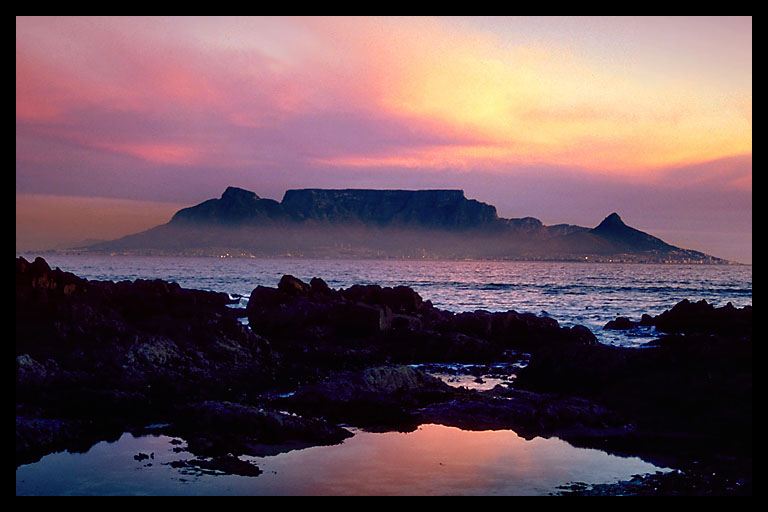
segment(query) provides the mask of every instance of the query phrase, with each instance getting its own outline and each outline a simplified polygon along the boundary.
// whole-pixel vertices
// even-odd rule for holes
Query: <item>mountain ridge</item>
[[[177,211],[168,223],[126,237],[78,248],[83,251],[96,253],[263,256],[464,259],[492,259],[674,263],[730,263],[725,260],[699,252],[673,246],[656,237],[626,225],[617,212],[613,212],[594,228],[565,224],[547,226],[534,217],[500,218],[495,206],[465,197],[464,190],[452,189],[405,190],[385,189],[327,189],[311,188],[287,190],[280,202],[258,196],[255,192],[230,185],[221,196]]]

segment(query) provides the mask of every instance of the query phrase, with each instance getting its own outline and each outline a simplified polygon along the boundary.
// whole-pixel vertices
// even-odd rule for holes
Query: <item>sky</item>
[[[16,17],[16,251],[41,250],[91,239],[113,239],[167,222],[176,210],[219,196],[227,186],[237,186],[278,201],[292,188],[464,189],[466,197],[495,205],[501,217],[536,217],[546,224],[566,223],[592,227],[614,211],[628,224],[676,245],[743,263],[752,263],[752,17]]]

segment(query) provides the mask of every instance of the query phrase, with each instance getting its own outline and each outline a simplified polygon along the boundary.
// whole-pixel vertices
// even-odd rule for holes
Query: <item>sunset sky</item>
[[[460,188],[467,197],[495,205],[502,217],[535,216],[546,224],[567,223],[593,227],[614,210],[630,225],[679,246],[746,263],[752,263],[752,18],[689,17],[295,18],[144,18],[16,17],[16,251],[48,248],[89,238],[114,238],[167,222],[176,210],[219,195],[231,184],[279,201],[290,188]]]

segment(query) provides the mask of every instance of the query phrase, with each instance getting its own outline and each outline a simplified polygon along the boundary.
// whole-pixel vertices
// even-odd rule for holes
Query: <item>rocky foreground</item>
[[[594,447],[618,454],[634,455],[680,470],[669,475],[654,475],[613,488],[572,488],[563,493],[751,495],[752,469],[752,308],[715,308],[704,302],[683,301],[660,316],[616,320],[605,328],[631,328],[639,324],[656,326],[660,338],[642,349],[601,346],[587,327],[562,327],[553,319],[515,312],[493,313],[480,311],[457,314],[439,310],[408,287],[355,286],[337,291],[317,277],[308,283],[285,275],[276,288],[255,287],[245,310],[236,308],[227,294],[185,289],[165,281],[92,282],[48,266],[41,257],[32,262],[16,258],[16,465],[33,462],[46,454],[59,450],[84,451],[98,441],[116,439],[124,432],[143,433],[152,424],[155,432],[183,438],[196,459],[184,463],[246,475],[258,475],[259,469],[237,457],[241,455],[262,455],[313,445],[338,443],[353,434],[344,425],[381,430],[409,430],[427,422],[473,429],[512,429],[526,438],[557,436],[579,446]],[[460,362],[482,365],[527,361],[512,384],[484,391],[453,387],[414,366],[421,363]]]

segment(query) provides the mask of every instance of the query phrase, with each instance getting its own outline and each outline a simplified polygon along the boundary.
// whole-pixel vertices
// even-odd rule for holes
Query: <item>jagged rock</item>
[[[347,430],[319,419],[304,418],[295,415],[245,404],[225,401],[207,401],[180,407],[173,424],[163,430],[169,434],[187,439],[189,451],[197,455],[210,456],[219,456],[231,453],[235,454],[260,455],[314,445],[336,444],[353,435]]]
[[[684,300],[671,309],[655,317],[645,315],[640,323],[620,319],[620,324],[653,325],[660,331],[685,333],[665,335],[641,348],[571,344],[558,347],[548,346],[535,353],[527,367],[520,371],[515,382],[516,388],[542,393],[561,392],[595,401],[621,414],[637,427],[637,434],[622,433],[610,441],[656,451],[655,456],[668,454],[715,453],[719,450],[741,456],[751,453],[752,425],[752,362],[751,307],[737,309],[730,306],[714,308],[702,301],[694,303]]]
[[[604,329],[609,330],[626,330],[634,328],[640,325],[636,322],[631,321],[628,317],[617,317],[616,319],[608,322],[604,327]]]
[[[289,397],[279,400],[278,404],[311,416],[322,416],[337,421],[344,421],[366,426],[401,425],[406,424],[413,425],[414,417],[413,410],[424,404],[446,399],[452,394],[452,390],[446,384],[418,369],[403,365],[394,367],[372,367],[361,371],[345,372],[334,375],[324,381],[303,386]]]
[[[258,286],[251,294],[246,310],[251,328],[283,349],[293,353],[311,354],[321,350],[328,354],[336,352],[339,362],[350,361],[364,353],[369,364],[393,361],[404,363],[445,361],[447,357],[462,360],[502,358],[506,350],[535,350],[538,346],[561,343],[598,343],[592,332],[584,326],[561,327],[555,319],[511,311],[494,313],[479,311],[456,314],[437,309],[408,286],[384,287],[376,285],[354,285],[346,289],[331,290],[315,281],[315,286],[309,285],[292,276],[283,276],[276,290]]]
[[[203,474],[220,474],[253,477],[260,476],[263,472],[257,465],[229,454],[212,457],[210,459],[202,458],[198,458],[187,460],[172,461],[168,464],[174,468],[181,469],[187,472],[191,471]]]
[[[717,308],[703,300],[694,303],[686,299],[678,303],[670,310],[650,319],[644,319],[645,323],[656,326],[657,331],[669,333],[712,333],[726,335],[752,335],[752,307],[735,308],[730,302],[723,307]]]
[[[529,439],[539,436],[548,436],[559,435],[563,437],[588,434],[593,431],[605,433],[609,429],[621,428],[623,418],[606,407],[589,400],[557,394],[535,393],[498,386],[494,389],[485,393],[471,392],[458,393],[449,400],[434,402],[419,410],[420,421],[427,423],[436,423],[457,427],[468,430],[489,430],[512,429],[522,437]]]
[[[605,325],[603,329],[630,329],[640,326],[653,326],[661,333],[705,333],[736,336],[752,335],[752,306],[745,306],[741,308],[735,308],[730,302],[718,309],[704,300],[694,302],[684,299],[670,309],[654,317],[646,314],[642,315],[640,321],[636,322],[626,317],[618,317]]]
[[[412,429],[425,420],[469,428],[515,428],[527,436],[556,435],[576,444],[653,457],[751,457],[752,383],[751,307],[739,309],[684,301],[657,317],[644,316],[639,323],[675,332],[642,349],[600,345],[586,326],[561,327],[556,320],[527,313],[478,311],[458,314],[439,310],[408,287],[355,286],[335,291],[317,277],[308,284],[288,275],[277,288],[256,287],[246,307],[251,327],[242,326],[226,294],[188,290],[164,281],[108,282],[88,281],[49,266],[40,257],[31,263],[19,257],[16,262],[16,433],[17,465],[61,449],[85,450],[98,440],[111,439],[150,423],[167,423],[166,433],[187,439],[189,450],[198,455],[236,458],[238,454],[264,454],[316,444],[338,443],[351,433],[334,422],[379,429]],[[407,364],[417,362],[505,362],[518,350],[531,353],[527,368],[516,371],[515,389],[498,387],[488,392],[455,389]],[[238,471],[235,459],[221,459],[214,464]]]
[[[38,434],[43,445],[53,444],[44,439],[48,431],[63,443],[71,432],[81,436],[81,429],[37,429],[34,425],[88,425],[97,441],[99,427],[108,432],[114,424],[139,422],[166,415],[176,401],[213,397],[237,388],[239,394],[253,393],[272,381],[271,348],[267,342],[239,322],[236,314],[228,305],[232,302],[226,294],[183,289],[176,284],[157,280],[113,283],[86,280],[50,267],[41,257],[31,263],[17,257],[16,266],[16,384],[17,414],[27,420],[16,424],[25,431],[24,440]],[[45,411],[48,416],[37,418],[39,411]]]
[[[284,275],[278,284],[278,290],[286,294],[293,296],[305,296],[309,294],[312,288],[308,285],[295,277],[288,275]]]

